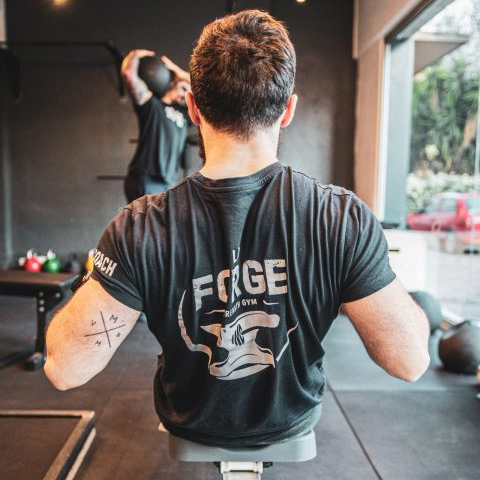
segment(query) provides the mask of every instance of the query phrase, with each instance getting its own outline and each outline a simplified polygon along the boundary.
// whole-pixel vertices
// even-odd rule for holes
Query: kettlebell
[[[66,271],[70,273],[78,274],[81,273],[82,268],[80,263],[77,258],[77,254],[73,253],[69,255],[69,260],[66,267]]]
[[[440,326],[442,322],[442,311],[441,306],[439,302],[434,296],[429,293],[425,291],[413,291],[409,292],[411,296],[419,306],[425,313],[429,322],[431,334],[432,333],[437,330]]]
[[[38,273],[42,270],[42,265],[38,259],[36,253],[32,250],[34,249],[30,249],[27,253],[25,262],[24,267],[25,270],[32,273]]]
[[[477,369],[480,364],[480,322],[469,319],[467,319],[451,328],[445,332],[439,342],[438,351],[441,360],[446,369],[452,372],[473,375],[477,374]]]
[[[61,268],[61,263],[52,250],[48,250],[47,254],[47,258],[43,265],[43,269],[45,272],[52,273],[56,273],[60,272]]]

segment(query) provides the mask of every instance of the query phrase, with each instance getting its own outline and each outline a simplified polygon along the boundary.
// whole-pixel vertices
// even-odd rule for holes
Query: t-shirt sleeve
[[[94,268],[91,277],[98,281],[107,292],[118,301],[129,307],[139,311],[143,310],[143,302],[138,284],[135,257],[136,253],[135,228],[130,209],[124,208],[110,223],[103,232],[96,250],[94,260]]]
[[[152,96],[148,101],[141,105],[134,104],[134,109],[138,119],[141,129],[145,124],[153,122],[161,122],[163,118],[162,111],[162,104],[156,97]]]
[[[368,296],[380,290],[392,282],[396,276],[390,266],[388,254],[388,247],[383,230],[380,223],[369,208],[355,196],[353,198],[345,220],[345,245],[340,298],[342,303],[354,301]]]

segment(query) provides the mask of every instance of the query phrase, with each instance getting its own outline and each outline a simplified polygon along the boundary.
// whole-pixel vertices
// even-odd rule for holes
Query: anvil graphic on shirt
[[[275,367],[276,362],[278,362],[289,344],[289,335],[298,325],[288,330],[285,344],[275,358],[274,354],[271,349],[265,346],[260,346],[256,341],[258,331],[263,328],[277,328],[281,318],[275,314],[271,314],[261,311],[251,311],[240,314],[229,323],[225,325],[215,323],[200,327],[205,331],[217,337],[216,346],[228,352],[227,358],[219,362],[212,362],[213,351],[209,346],[202,344],[194,344],[187,333],[182,310],[185,291],[178,310],[178,319],[181,335],[187,347],[192,351],[203,352],[209,356],[209,373],[219,379],[226,380],[233,380],[245,377],[261,371],[270,366]]]

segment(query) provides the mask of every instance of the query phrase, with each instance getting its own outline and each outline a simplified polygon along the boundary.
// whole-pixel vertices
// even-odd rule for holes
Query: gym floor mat
[[[144,480],[165,479],[220,480],[221,476],[213,465],[208,463],[188,463],[172,461],[167,454],[167,434],[157,432],[158,421],[151,400],[151,391],[137,391],[123,390],[114,395],[96,423],[104,428],[98,428],[98,440],[96,444],[94,454],[88,456],[78,475],[76,480],[92,480],[100,478],[120,480],[140,479]],[[265,470],[262,476],[265,480],[287,480],[300,473],[303,479],[374,480],[378,479],[331,395],[327,394],[322,417],[316,429],[318,457],[310,461],[299,463],[275,463],[272,467]]]
[[[447,372],[443,368],[437,354],[437,348],[439,335],[435,334],[430,340],[430,349],[431,363],[429,369],[421,379],[413,383],[409,383],[389,376],[370,359],[354,328],[346,317],[340,316],[334,323],[323,344],[324,350],[326,351],[324,367],[330,386],[336,390],[348,390],[359,391],[382,390],[423,391],[432,391],[456,389],[460,387],[472,387],[478,383],[474,376],[459,375]]]
[[[355,431],[379,472],[382,479],[396,480],[472,480],[480,478],[480,402],[474,397],[477,389],[469,388],[464,390],[425,392],[337,392],[336,395]]]
[[[64,480],[71,470],[77,470],[83,458],[79,454],[83,448],[88,449],[90,440],[94,435],[94,411],[80,411],[0,410],[0,450],[8,453],[2,456],[0,464],[0,479],[29,480]]]
[[[474,398],[477,391],[472,385],[477,383],[474,378],[451,374],[439,370],[435,359],[425,378],[414,384],[391,379],[371,361],[353,328],[345,318],[339,318],[325,341],[327,375],[331,391],[326,394],[324,414],[316,430],[318,453],[316,460],[300,464],[276,464],[264,473],[265,480],[282,480],[300,475],[303,480],[329,479],[350,480],[356,479],[411,480],[478,480],[480,468],[480,441],[478,435],[480,420],[475,412],[480,411],[480,402]],[[213,464],[180,464],[169,459],[164,448],[165,438],[157,432],[158,420],[154,410],[152,383],[159,347],[144,323],[138,323],[106,369],[91,382],[80,388],[65,392],[56,391],[48,382],[41,371],[27,372],[17,364],[0,370],[0,408],[89,409],[97,411],[97,437],[75,480],[116,480],[131,479],[146,480],[191,478],[195,480],[221,479]],[[0,315],[9,317],[3,325],[21,325],[24,320],[31,317],[32,303],[12,301],[9,297],[1,297]],[[9,342],[0,336],[0,346]],[[332,387],[338,399],[336,403]]]

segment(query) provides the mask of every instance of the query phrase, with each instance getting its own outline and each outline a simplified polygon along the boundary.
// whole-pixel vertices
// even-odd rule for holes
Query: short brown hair
[[[207,122],[217,129],[244,139],[249,138],[256,128],[265,128],[274,124],[286,107],[294,86],[296,60],[295,51],[285,26],[267,13],[259,10],[246,10],[233,15],[229,15],[214,21],[204,28],[191,57],[190,70],[192,91],[196,104]]]

